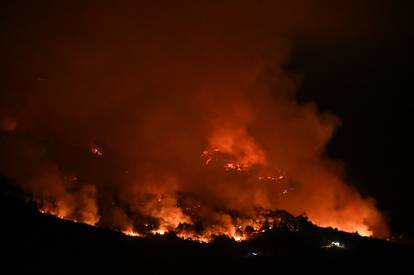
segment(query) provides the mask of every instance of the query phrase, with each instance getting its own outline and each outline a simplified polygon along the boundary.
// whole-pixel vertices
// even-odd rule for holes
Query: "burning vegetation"
[[[302,218],[295,218],[287,212],[255,203],[239,209],[216,205],[212,205],[200,194],[181,190],[174,192],[150,193],[140,193],[135,195],[135,207],[140,210],[136,211],[128,205],[123,205],[120,201],[112,203],[113,209],[117,209],[124,220],[117,224],[102,224],[132,237],[141,237],[151,234],[163,235],[168,232],[174,232],[178,237],[203,242],[208,242],[217,236],[224,235],[237,241],[241,241],[268,230],[281,228],[294,232],[300,231]],[[286,176],[280,169],[263,170],[256,164],[245,159],[255,159],[244,156],[232,155],[230,150],[225,154],[219,149],[215,148],[211,150],[203,150],[200,159],[200,169],[204,169],[207,173],[223,177],[225,183],[232,184],[245,184],[247,188],[252,188],[255,192],[264,191],[271,189],[275,200],[283,201],[296,192],[296,184]],[[69,189],[68,194],[60,200],[52,198],[38,200],[41,212],[54,215],[60,218],[86,223],[92,225],[100,225],[98,211],[96,207],[95,195],[96,191],[92,185],[80,185],[76,176],[63,176],[63,182]],[[372,231],[365,225],[360,227],[355,227],[355,232],[363,236],[372,236]],[[91,146],[91,153],[95,155],[102,150]],[[82,189],[78,190],[73,185],[79,185]]]
[[[384,237],[388,235],[387,226],[373,199],[363,197],[345,182],[341,163],[326,158],[324,150],[340,121],[334,115],[320,112],[314,103],[299,104],[294,96],[299,84],[298,78],[284,69],[289,60],[290,42],[285,39],[287,33],[328,35],[324,27],[329,20],[322,17],[318,6],[298,5],[297,18],[301,18],[301,27],[270,1],[264,5],[253,6],[224,4],[219,7],[203,9],[190,3],[172,13],[151,5],[136,10],[118,6],[105,6],[98,10],[87,6],[74,8],[73,13],[62,12],[71,8],[63,5],[61,13],[72,16],[62,18],[57,14],[27,20],[34,33],[41,33],[44,39],[35,39],[26,32],[16,34],[21,42],[14,49],[20,54],[13,71],[17,74],[9,84],[9,92],[1,98],[2,115],[0,173],[15,180],[21,187],[32,194],[41,211],[66,219],[118,230],[132,236],[163,234],[173,230],[181,238],[208,241],[215,235],[226,235],[237,240],[243,240],[259,232],[282,226],[294,231],[299,227],[292,217],[303,215],[315,224],[370,236]],[[237,22],[250,22],[243,32],[233,32]],[[197,18],[215,18],[209,24]],[[24,41],[31,41],[31,50],[26,49]],[[42,49],[48,49],[48,54],[40,58]],[[35,76],[46,75],[41,81]],[[113,27],[120,23],[124,28]],[[141,26],[153,26],[147,30]]]

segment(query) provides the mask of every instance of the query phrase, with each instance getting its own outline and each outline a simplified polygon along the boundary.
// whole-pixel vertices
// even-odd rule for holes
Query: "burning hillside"
[[[9,267],[22,273],[33,273],[53,271],[69,271],[75,273],[80,270],[103,273],[112,270],[123,273],[132,273],[207,274],[267,274],[276,270],[297,270],[303,267],[307,270],[312,267],[323,270],[351,263],[361,266],[382,268],[388,266],[398,270],[407,270],[411,262],[412,245],[401,245],[396,242],[369,238],[363,238],[356,235],[318,227],[311,224],[304,218],[295,218],[284,211],[270,211],[258,210],[257,217],[267,220],[261,229],[264,233],[257,233],[254,228],[246,227],[243,233],[247,241],[239,242],[225,236],[218,236],[211,240],[197,239],[193,241],[185,240],[190,232],[201,232],[201,226],[180,225],[175,231],[161,235],[162,231],[142,233],[137,233],[131,228],[124,232],[127,236],[115,231],[67,221],[48,215],[40,214],[34,204],[26,199],[26,195],[9,180],[0,177],[0,212],[3,223],[0,230],[0,239],[6,252],[3,258],[3,268]],[[210,241],[207,243],[200,243],[196,241]],[[234,218],[237,213],[229,213]]]
[[[302,24],[285,16],[284,9],[270,1],[263,5],[231,5],[200,7],[187,2],[184,9],[167,4],[164,10],[152,4],[136,10],[116,5],[104,5],[98,9],[89,6],[75,7],[62,5],[55,13],[26,20],[32,31],[17,33],[19,44],[14,49],[19,57],[10,70],[12,74],[6,95],[1,98],[1,160],[0,174],[14,180],[25,190],[31,193],[42,211],[67,219],[118,230],[130,235],[161,234],[173,230],[179,236],[203,241],[221,233],[240,241],[258,232],[287,222],[277,210],[282,208],[295,216],[305,215],[315,224],[369,236],[386,237],[389,231],[373,199],[363,197],[345,182],[341,163],[326,158],[324,150],[340,121],[332,114],[320,112],[314,103],[300,104],[295,100],[295,91],[299,85],[298,76],[285,72],[284,65],[289,62],[291,41],[286,39],[286,33],[305,35],[315,32],[325,34],[324,25],[328,21],[316,5],[293,5]],[[234,32],[235,23],[250,22],[241,32]],[[60,15],[68,9],[74,11],[69,17]],[[30,50],[23,41],[31,41]],[[296,227],[287,223],[291,231]]]
[[[182,191],[167,193],[143,193],[135,195],[135,202],[139,211],[135,211],[118,201],[112,204],[115,217],[121,217],[125,219],[117,224],[109,224],[105,226],[121,231],[128,236],[145,236],[151,234],[164,234],[168,232],[173,232],[179,237],[203,242],[207,242],[220,235],[224,235],[238,241],[245,240],[257,234],[273,228],[284,228],[296,233],[300,227],[300,220],[283,211],[265,207],[255,202],[241,209],[231,208],[218,204],[211,204],[199,194]],[[200,161],[201,169],[205,169],[207,174],[219,175],[226,184],[245,185],[245,188],[251,188],[259,192],[263,189],[264,195],[269,189],[273,191],[274,200],[281,201],[289,200],[289,196],[295,193],[297,184],[290,180],[279,170],[275,169],[272,173],[262,174],[262,170],[249,162],[243,156],[240,161],[216,148],[210,151],[205,149],[201,155]],[[71,208],[53,198],[38,200],[40,211],[44,213],[55,215],[61,218],[94,225],[100,225],[98,212],[94,205],[93,200],[88,202],[88,198],[92,198],[96,191],[92,189],[88,190],[79,190],[79,195],[72,194],[77,198],[77,205]],[[371,236],[373,232],[366,225],[359,227],[355,227],[353,231],[365,236]],[[73,182],[78,181],[78,177],[64,177],[65,184],[69,185]],[[92,154],[96,154],[96,150],[91,150]]]

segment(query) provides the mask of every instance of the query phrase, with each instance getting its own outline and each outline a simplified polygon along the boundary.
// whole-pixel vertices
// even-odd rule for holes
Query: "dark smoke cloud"
[[[313,222],[324,226],[335,226],[348,231],[372,232],[378,236],[387,236],[387,228],[372,199],[363,198],[344,182],[340,164],[323,157],[324,148],[340,121],[334,115],[319,112],[315,104],[298,104],[294,98],[301,76],[287,74],[283,68],[288,63],[292,46],[303,39],[327,40],[337,43],[374,35],[379,25],[380,7],[366,16],[362,11],[371,6],[354,1],[289,1],[225,1],[167,2],[82,3],[45,1],[30,7],[10,7],[6,17],[6,77],[1,98],[2,139],[1,174],[12,178],[35,196],[44,207],[55,207],[58,215],[75,218],[93,224],[97,222],[122,229],[135,225],[141,220],[155,219],[169,229],[175,228],[179,222],[191,223],[191,218],[176,204],[202,204],[200,212],[205,222],[225,227],[231,225],[231,217],[218,209],[230,209],[251,215],[256,207],[285,209],[296,215],[306,213]],[[255,180],[258,175],[271,176],[275,174],[287,178],[288,183],[260,184]],[[242,171],[237,176],[221,167],[228,161],[233,161]],[[92,144],[102,150],[103,156],[91,153]],[[207,155],[214,158],[210,165],[205,165]],[[183,194],[191,194],[192,203]]]

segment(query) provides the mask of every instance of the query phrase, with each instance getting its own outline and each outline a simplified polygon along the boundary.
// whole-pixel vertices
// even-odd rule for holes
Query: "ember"
[[[99,148],[96,144],[92,144],[91,143],[90,148],[91,153],[97,156],[103,156],[103,152],[101,148]]]

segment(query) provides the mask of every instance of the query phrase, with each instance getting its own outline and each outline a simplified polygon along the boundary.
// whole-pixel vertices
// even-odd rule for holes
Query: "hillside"
[[[311,266],[328,271],[332,268],[364,266],[371,269],[375,268],[390,267],[394,270],[408,266],[413,250],[412,246],[345,233],[330,229],[318,228],[300,217],[302,226],[298,232],[293,232],[279,228],[271,230],[253,237],[249,241],[237,242],[226,237],[218,237],[211,243],[201,243],[179,239],[172,233],[161,236],[131,237],[118,232],[63,220],[38,212],[36,206],[17,189],[5,181],[2,181],[0,207],[2,222],[0,238],[3,255],[1,269],[13,270],[13,273],[78,273],[91,272],[98,274],[112,270],[120,274],[128,273],[133,274],[169,274],[173,273],[188,274],[274,274],[276,270],[287,269],[293,271]]]

